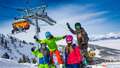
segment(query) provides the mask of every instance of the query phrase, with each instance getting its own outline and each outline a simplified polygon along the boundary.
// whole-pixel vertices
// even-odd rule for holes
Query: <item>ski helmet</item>
[[[80,29],[81,28],[81,24],[78,22],[76,22],[75,25],[75,29]]]
[[[48,38],[52,36],[53,35],[49,32],[46,32],[45,34],[46,38]]]
[[[66,41],[67,43],[71,43],[73,40],[73,36],[71,35],[67,35],[66,37]]]

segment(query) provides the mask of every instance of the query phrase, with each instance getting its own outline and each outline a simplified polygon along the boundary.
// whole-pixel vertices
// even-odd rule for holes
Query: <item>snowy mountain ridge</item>
[[[90,41],[94,41],[105,40],[113,40],[120,39],[120,33],[107,33],[109,34],[99,35],[93,35],[90,37]]]
[[[35,44],[30,42],[30,43],[27,42],[23,40],[20,40],[14,37],[8,35],[6,36],[2,34],[0,34],[0,57],[3,58],[10,59],[14,60],[18,62],[22,62],[22,60],[25,60],[25,62],[31,62],[31,59],[35,58],[34,57],[31,53],[31,47],[35,46]]]

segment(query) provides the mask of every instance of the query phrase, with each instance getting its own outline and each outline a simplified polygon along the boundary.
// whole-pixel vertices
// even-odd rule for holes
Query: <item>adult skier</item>
[[[77,34],[77,40],[78,44],[81,48],[82,55],[83,53],[86,59],[88,59],[88,54],[87,50],[88,46],[88,42],[89,38],[87,33],[84,28],[83,28],[79,22],[76,22],[75,25],[75,30],[73,30],[70,26],[68,22],[67,25],[67,26],[71,33],[75,34],[76,36]]]
[[[80,64],[82,63],[83,59],[83,57],[80,50],[80,46],[78,46],[75,44],[73,44],[73,39],[72,35],[68,35],[67,37],[66,35],[66,41],[67,45],[65,49],[65,58],[66,68],[80,68]]]
[[[32,54],[39,58],[39,61],[38,68],[49,68],[49,62],[50,62],[49,58],[50,60],[49,51],[45,44],[41,44],[41,47],[39,48],[33,47],[31,48]]]
[[[56,56],[57,60],[55,60],[59,62],[57,63],[61,66],[59,67],[62,68],[63,64],[63,60],[61,56],[60,55],[60,51],[59,53],[58,48],[56,42],[57,41],[58,41],[65,38],[66,36],[59,37],[55,37],[49,32],[47,32],[45,33],[46,39],[43,40],[39,39],[38,39],[35,35],[34,40],[35,38],[38,43],[46,42],[44,43],[48,45],[48,49],[50,50],[50,56],[53,60],[53,54]],[[53,63],[55,62],[53,61],[52,59]]]

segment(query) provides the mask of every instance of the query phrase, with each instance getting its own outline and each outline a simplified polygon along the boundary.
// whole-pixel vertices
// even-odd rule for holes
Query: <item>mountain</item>
[[[32,63],[33,59],[35,59],[37,63],[37,57],[36,59],[31,53],[31,49],[33,46],[37,46],[37,44],[29,42],[27,42],[23,40],[21,40],[15,37],[8,35],[6,35],[0,34],[0,57],[3,58],[7,59],[11,60],[10,59],[16,62],[15,64],[15,66],[17,62]],[[120,55],[120,45],[119,47],[120,42],[119,37],[120,35],[118,34],[113,34],[109,33],[111,34],[107,34],[104,36],[100,37],[96,37],[93,39],[100,39],[96,41],[90,41],[89,44],[89,49],[94,49],[94,50],[96,54],[95,58],[96,56],[96,59],[94,60],[99,61],[95,63],[101,63],[107,61],[112,61],[116,62],[118,61],[120,62],[119,58],[118,58]],[[59,45],[63,45],[62,46],[66,45],[65,40],[62,40],[56,43]],[[108,38],[104,40],[103,40],[100,38]],[[4,60],[1,60],[0,62],[2,61],[4,64]],[[60,48],[58,49],[62,51],[62,49]],[[22,68],[24,67],[19,67]],[[31,67],[26,67],[29,68]],[[9,64],[8,62],[7,64]],[[23,64],[22,66],[24,66]]]
[[[120,42],[120,39],[116,38],[118,39],[111,39],[113,38],[104,40],[90,41],[89,44],[89,48],[93,48],[95,50],[96,56],[96,57],[100,59],[100,61],[103,60],[103,62],[120,62],[120,57],[119,59],[120,55],[120,44],[119,46]]]
[[[30,43],[32,42],[29,43],[23,40],[20,40],[14,37],[7,35],[6,36],[2,34],[0,34],[0,57],[8,59],[10,59],[14,60],[18,62],[22,62],[23,59],[25,59],[24,63],[25,62],[29,62],[29,64],[32,60],[31,59],[35,58],[31,53],[31,47],[36,46],[35,43]]]
[[[90,41],[94,41],[105,40],[113,40],[120,39],[120,33],[107,33],[109,34],[99,35],[94,35],[90,37]]]
[[[110,61],[120,62],[120,58],[119,60],[120,54],[120,49],[115,49],[115,47],[113,48],[109,47],[111,46],[107,47],[98,45],[96,45],[92,43],[93,44],[89,44],[89,48],[93,48],[95,50],[96,56],[95,57],[100,59],[102,62],[102,59],[105,63],[105,60]],[[119,47],[120,47],[120,46],[119,45]]]

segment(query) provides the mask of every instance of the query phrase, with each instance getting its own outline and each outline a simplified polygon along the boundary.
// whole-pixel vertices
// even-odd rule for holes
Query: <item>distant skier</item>
[[[55,54],[57,59],[56,62],[57,60],[59,65],[60,63],[60,68],[62,68],[63,62],[63,60],[61,56],[60,55],[60,51],[59,53],[58,48],[56,42],[57,41],[65,38],[66,36],[59,37],[55,37],[49,32],[47,32],[45,33],[46,39],[42,40],[38,39],[35,35],[34,40],[35,38],[38,43],[45,42],[45,44],[49,45],[48,46],[49,51],[50,49],[50,57],[53,59],[53,54]],[[51,61],[54,62],[53,60]]]
[[[75,24],[75,30],[73,30],[70,26],[68,22],[67,25],[67,26],[72,33],[76,35],[77,35],[77,40],[78,44],[81,48],[81,50],[85,57],[88,58],[88,54],[87,51],[89,38],[87,33],[83,27],[80,26],[82,25],[78,22],[76,23]]]
[[[50,60],[49,51],[45,44],[42,43],[41,46],[41,48],[32,47],[31,50],[33,55],[34,55],[39,58],[39,61],[38,68],[49,68],[49,62],[50,62],[49,58]]]
[[[80,64],[82,63],[83,59],[83,57],[80,50],[80,46],[78,46],[75,44],[73,44],[73,39],[72,35],[68,35],[67,37],[66,35],[66,41],[67,45],[65,49],[65,58],[66,68],[80,68]]]

